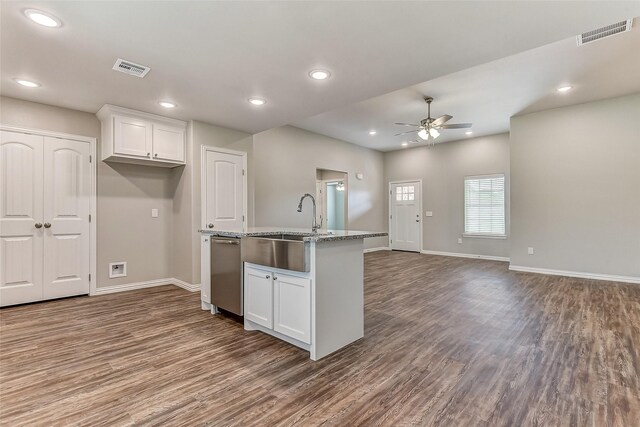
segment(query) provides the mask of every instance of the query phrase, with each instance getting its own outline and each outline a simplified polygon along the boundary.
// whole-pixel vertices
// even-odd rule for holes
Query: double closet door
[[[89,293],[90,285],[90,205],[91,183],[90,144],[85,142],[2,130],[0,134],[0,306],[4,306]]]

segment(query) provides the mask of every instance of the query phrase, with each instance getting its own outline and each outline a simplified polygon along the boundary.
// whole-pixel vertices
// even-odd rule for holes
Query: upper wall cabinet
[[[102,122],[102,160],[138,164],[168,167],[174,167],[185,164],[185,148],[186,122],[106,104],[98,111],[97,116]]]

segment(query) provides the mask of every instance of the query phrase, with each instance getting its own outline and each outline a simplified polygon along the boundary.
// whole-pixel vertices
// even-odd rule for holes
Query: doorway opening
[[[324,169],[316,169],[316,198],[318,205],[318,223],[322,225],[322,230],[344,230],[348,229],[348,175],[346,172]]]

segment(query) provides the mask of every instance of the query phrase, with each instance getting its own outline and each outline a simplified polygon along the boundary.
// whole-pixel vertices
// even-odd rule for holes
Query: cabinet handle
[[[49,228],[51,227],[51,224],[47,222],[45,224],[44,222],[44,227],[48,229]]]
[[[270,275],[266,275],[265,277],[266,279],[270,279]]]
[[[273,280],[277,280],[277,277],[275,276],[274,275]]]
[[[38,222],[39,223],[36,223],[34,224],[35,228],[39,229],[42,228],[43,224]]]
[[[157,157],[159,155],[156,153],[155,152],[154,157]]]
[[[151,155],[151,154],[149,151],[147,154],[147,157],[150,157]]]
[[[214,224],[212,223],[210,223],[206,226],[209,228],[214,228]]]

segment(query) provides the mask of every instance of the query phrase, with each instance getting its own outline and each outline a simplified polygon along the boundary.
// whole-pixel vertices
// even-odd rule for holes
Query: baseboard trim
[[[108,294],[127,291],[147,288],[168,285],[174,285],[189,291],[192,292],[200,291],[200,284],[190,284],[181,280],[173,278],[163,278],[165,279],[160,279],[138,282],[102,287],[98,287],[92,295],[99,295]]]
[[[423,254],[434,255],[455,257],[476,259],[498,261],[505,262],[509,262],[511,258],[507,257],[489,256],[484,255],[472,254],[460,253],[446,252],[426,250],[422,250],[421,253]]]
[[[387,251],[392,250],[388,247],[376,247],[372,248],[364,249],[363,253],[367,253],[379,251]]]
[[[172,278],[171,280],[173,284],[179,287],[189,291],[191,292],[195,292],[200,291],[200,284],[191,284],[181,280],[180,279]]]
[[[597,280],[629,283],[636,284],[640,284],[640,277],[626,276],[611,275],[591,273],[570,271],[549,269],[510,265],[509,270],[521,272],[562,276]]]

